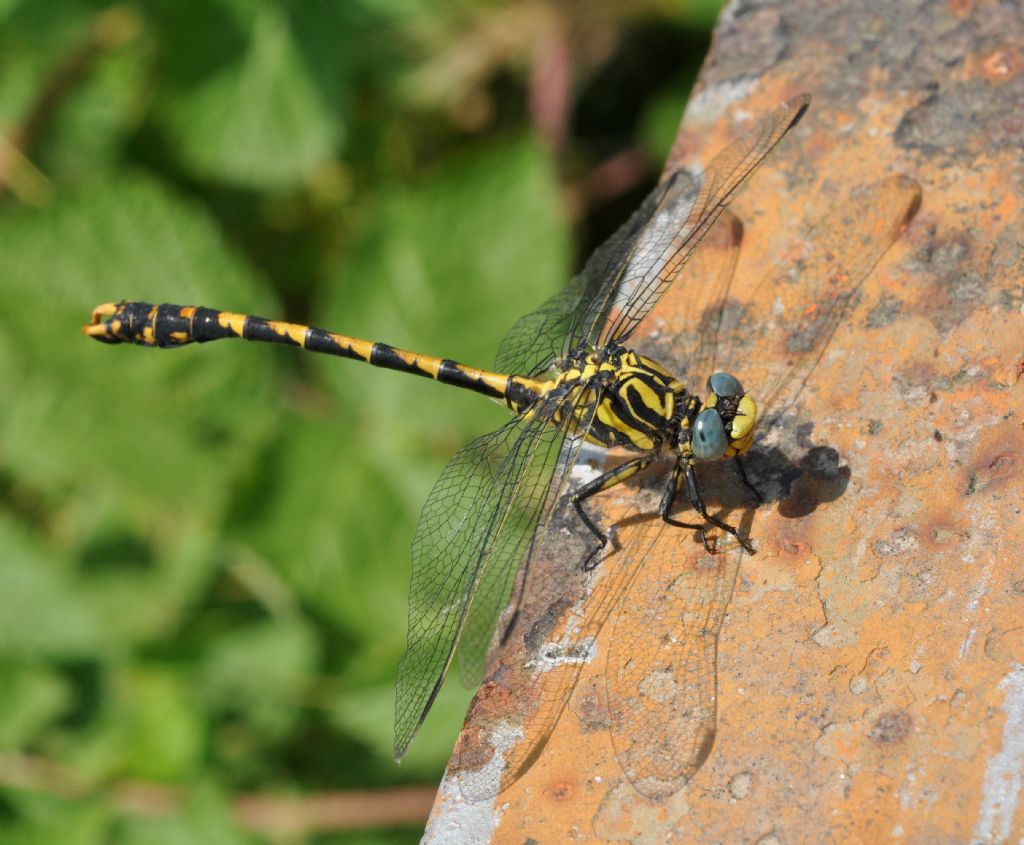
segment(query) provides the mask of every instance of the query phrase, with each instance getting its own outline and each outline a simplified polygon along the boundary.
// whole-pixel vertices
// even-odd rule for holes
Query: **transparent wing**
[[[495,371],[535,376],[547,371],[553,361],[562,357],[573,315],[580,306],[586,286],[587,272],[586,267],[583,272],[573,277],[567,285],[536,310],[519,318],[507,334],[500,345],[495,360]]]
[[[742,222],[727,209],[705,239],[701,247],[682,269],[673,292],[662,300],[656,313],[654,330],[636,344],[638,351],[661,363],[682,380],[689,390],[700,395],[707,377],[713,371],[721,325],[739,256],[743,235]],[[660,325],[671,328],[662,331]]]
[[[635,561],[642,558],[645,576],[634,584],[619,607],[609,649],[606,675],[611,737],[616,756],[625,774],[643,795],[664,800],[685,785],[706,759],[715,736],[717,640],[734,585],[742,550],[737,548],[715,556],[687,553],[674,530],[656,520],[623,539],[624,565],[640,570]],[[751,349],[751,332],[778,332],[771,316],[779,306],[773,292],[778,284],[798,285],[787,300],[795,304],[795,312],[779,342],[778,353],[750,363],[764,371],[769,427],[795,402],[839,324],[847,318],[864,279],[911,219],[921,200],[918,186],[904,177],[892,177],[855,191],[848,202],[812,227],[802,249],[792,255],[788,271],[767,276],[742,297],[748,311],[739,311],[731,301],[716,317],[713,308],[707,326],[720,326],[721,335],[735,351]]]
[[[606,297],[605,288],[616,285],[620,270],[631,254],[641,233],[662,204],[666,193],[666,182],[657,186],[623,225],[591,254],[581,272],[572,278],[568,284],[538,309],[520,318],[508,333],[499,348],[495,364],[495,371],[536,375],[547,370],[552,362],[565,356],[579,342],[573,327],[581,324],[590,303]],[[677,182],[686,182],[689,177],[679,172]]]
[[[590,256],[582,272],[542,307],[518,320],[500,346],[495,366],[498,371],[537,374],[547,369],[550,363],[582,345],[600,345],[612,339],[624,341],[650,311],[707,234],[733,195],[768,153],[803,114],[811,98],[802,94],[783,105],[713,159],[698,182],[682,171],[673,172],[652,191],[629,220]],[[611,323],[609,317],[618,305],[620,311]]]
[[[596,296],[589,301],[580,321],[572,330],[576,342],[589,342],[599,346],[611,341],[625,342],[658,301],[707,234],[737,190],[781,139],[801,119],[811,100],[807,94],[786,102],[714,158],[696,183],[677,171],[664,182],[658,205],[646,226],[637,233],[626,256]]]
[[[713,365],[733,371],[757,400],[760,416],[768,425],[788,410],[796,401],[839,326],[847,321],[860,293],[862,283],[917,212],[922,195],[916,182],[899,174],[859,188],[797,239],[780,270],[765,275],[752,289],[726,301],[720,318]],[[764,337],[771,342],[769,354],[760,354],[753,361],[745,351]]]
[[[549,499],[554,471],[564,472],[565,461],[558,460],[566,435],[565,428],[552,425],[552,419],[571,420],[573,409],[567,400],[540,401],[529,418],[519,417],[497,431],[477,439],[459,451],[447,465],[424,505],[413,541],[407,648],[398,666],[394,755],[400,760],[430,708],[440,688],[467,620],[476,619],[473,637],[480,637],[481,618],[492,616],[491,606],[507,598],[507,589]],[[483,584],[482,609],[476,616],[470,615]]]
[[[474,704],[471,730],[463,732],[457,754],[460,788],[467,800],[478,801],[496,796],[517,781],[541,755],[576,686],[583,668],[594,656],[595,644],[616,605],[632,583],[644,559],[643,553],[623,558],[617,554],[604,561],[592,574],[585,576],[575,564],[570,569],[581,581],[581,592],[556,629],[545,633],[543,642],[531,644],[529,662],[504,663],[489,678]],[[558,531],[539,536],[543,548],[535,549],[536,554],[575,562],[583,558],[585,544],[581,539]],[[554,522],[575,520],[575,515],[567,501],[563,501]],[[564,583],[537,591],[543,596],[564,593]],[[635,504],[629,513],[634,516],[641,510]],[[538,637],[538,627],[532,628],[529,637]]]
[[[504,534],[499,541],[502,545],[494,550],[491,561],[481,575],[457,648],[457,659],[460,681],[468,688],[477,687],[482,679],[487,655],[501,615],[507,606],[510,594],[520,569],[520,563],[528,557],[531,546],[524,547],[522,543],[505,541]],[[538,510],[532,508],[522,514],[516,513],[507,530],[518,538],[531,518],[538,528],[530,531],[532,541],[538,531],[544,531],[543,515],[549,513],[560,496],[568,473],[574,464],[583,441],[583,436],[563,433],[563,439],[552,481],[547,485],[547,498]],[[570,408],[542,408],[546,415],[555,414],[567,422],[572,418],[571,414],[578,414],[583,424],[577,427],[579,431],[586,431],[598,404],[598,393],[592,393],[581,398],[577,405],[589,406],[589,410],[572,409],[569,414],[563,414]]]
[[[677,530],[654,518],[640,526],[630,544],[630,558],[642,557],[643,578],[637,579],[618,607],[609,647],[606,681],[608,694],[610,732],[615,755],[625,775],[642,795],[661,801],[683,788],[709,755],[716,732],[716,682],[718,637],[733,590],[743,550],[738,547],[713,555],[682,544]]]

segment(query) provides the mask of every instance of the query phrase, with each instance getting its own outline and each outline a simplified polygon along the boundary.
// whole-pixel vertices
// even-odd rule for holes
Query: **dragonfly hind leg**
[[[599,543],[589,551],[581,566],[584,571],[591,571],[597,566],[599,553],[609,544],[609,534],[603,531],[593,519],[586,512],[583,507],[583,502],[596,494],[619,484],[645,468],[654,460],[656,454],[652,452],[626,462],[604,473],[581,487],[572,497],[572,504],[580,518]]]

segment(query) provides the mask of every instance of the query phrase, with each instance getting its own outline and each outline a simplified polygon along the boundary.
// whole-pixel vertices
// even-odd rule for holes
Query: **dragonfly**
[[[699,464],[734,458],[741,477],[749,484],[739,459],[753,444],[758,406],[736,377],[723,370],[710,374],[704,398],[660,363],[629,348],[630,338],[681,272],[741,186],[806,111],[811,98],[804,93],[785,102],[715,156],[697,179],[678,169],[661,182],[620,229],[598,248],[564,289],[537,310],[518,320],[500,345],[493,370],[485,370],[313,327],[209,308],[123,300],[97,306],[84,333],[100,342],[170,348],[231,337],[287,345],[429,378],[481,394],[506,405],[514,416],[507,424],[460,449],[447,465],[424,504],[413,538],[407,645],[397,670],[394,757],[400,760],[429,712],[457,652],[461,678],[472,685],[482,677],[486,654],[521,567],[529,565],[531,544],[565,494],[591,542],[578,566],[591,572],[614,546],[613,536],[586,507],[590,498],[624,483],[666,453],[674,459],[661,497],[660,516],[665,525],[696,532],[709,552],[715,552],[716,528],[753,553],[751,539],[706,509],[695,468]],[[623,448],[634,456],[567,494],[568,479],[584,443],[608,449]],[[677,496],[683,491],[699,519],[688,523],[672,516]]]
[[[453,771],[463,796],[474,802],[495,796],[523,777],[540,757],[571,698],[577,693],[576,713],[591,729],[607,728],[620,771],[638,792],[655,801],[664,801],[687,785],[709,756],[717,734],[717,643],[746,544],[736,543],[705,554],[688,553],[670,522],[660,518],[662,493],[655,476],[622,496],[615,517],[618,548],[584,584],[568,583],[559,561],[580,557],[578,538],[555,531],[539,533],[531,554],[555,579],[535,590],[538,609],[523,611],[523,650],[507,649],[477,696],[459,743]],[[794,408],[838,329],[848,322],[865,279],[917,213],[922,195],[916,181],[898,174],[853,189],[818,221],[805,223],[775,270],[746,285],[733,280],[744,227],[728,209],[681,273],[664,305],[671,313],[672,336],[657,332],[636,339],[635,347],[677,371],[714,372],[717,364],[743,359],[744,379],[758,385],[758,446],[746,454],[756,472],[758,500],[783,500],[789,467],[779,472],[778,443],[797,428]],[[576,691],[585,667],[599,655],[605,663]],[[564,526],[572,501],[559,503],[553,522]],[[723,488],[718,500],[735,502]]]

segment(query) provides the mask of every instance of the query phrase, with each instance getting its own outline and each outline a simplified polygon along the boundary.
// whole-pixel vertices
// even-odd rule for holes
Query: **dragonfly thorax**
[[[575,402],[577,422],[586,427],[586,441],[609,448],[618,447],[642,451],[654,451],[674,439],[685,405],[686,390],[681,382],[655,361],[616,344],[610,344],[592,352],[581,351],[568,357],[562,362],[552,390],[571,393],[580,401]]]

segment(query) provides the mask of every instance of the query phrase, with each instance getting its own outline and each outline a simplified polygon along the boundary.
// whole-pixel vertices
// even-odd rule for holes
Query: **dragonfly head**
[[[738,379],[728,373],[720,371],[711,375],[707,382],[708,395],[693,422],[690,443],[695,458],[704,461],[737,456],[746,452],[752,444],[756,423],[757,412],[756,403],[744,390]]]

